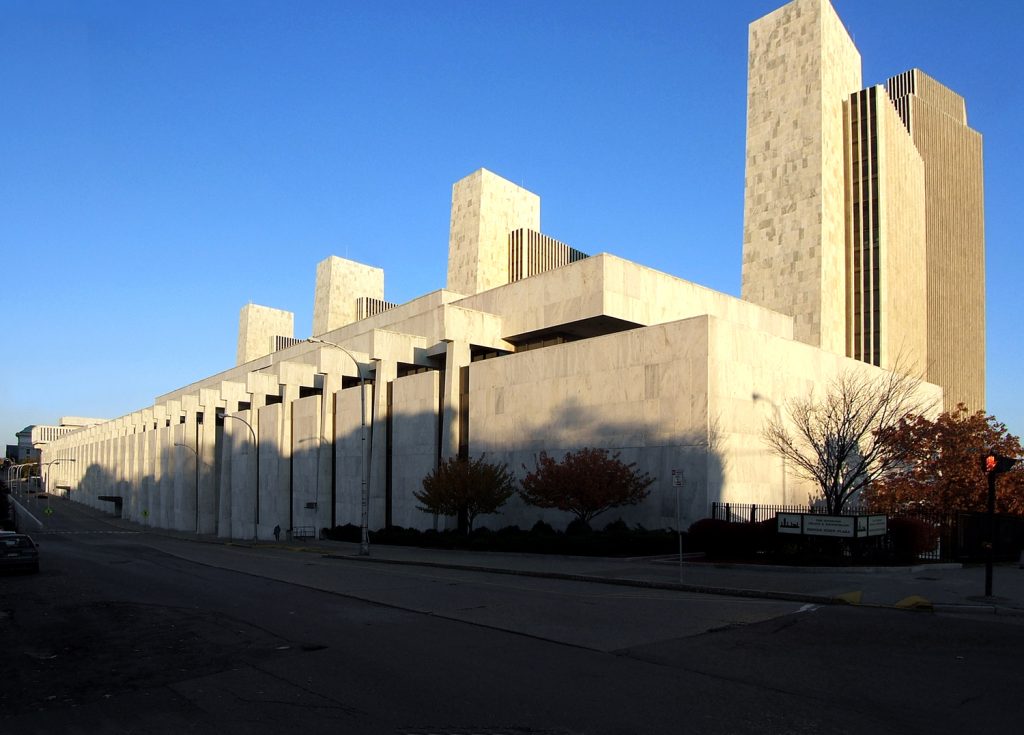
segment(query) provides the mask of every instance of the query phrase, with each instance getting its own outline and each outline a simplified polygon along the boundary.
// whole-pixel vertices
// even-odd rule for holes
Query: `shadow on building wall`
[[[216,431],[212,464],[191,451],[175,446],[164,446],[150,462],[131,454],[112,467],[91,463],[68,494],[71,499],[146,526],[238,538],[272,538],[275,526],[281,534],[317,534],[322,527],[360,523],[362,502],[361,429],[339,434],[335,441],[294,441],[291,453],[282,452],[273,440],[259,439],[259,460],[246,433]],[[724,455],[717,445],[714,427],[706,434],[666,434],[655,421],[611,421],[570,401],[513,441],[496,441],[480,419],[468,431],[468,455],[506,464],[520,480],[534,467],[541,450],[560,460],[565,453],[586,446],[609,449],[653,478],[649,496],[639,505],[612,509],[596,519],[601,525],[618,519],[648,528],[675,528],[677,511],[683,527],[707,515],[712,502],[720,501],[725,475]],[[370,518],[371,530],[393,525],[423,529],[455,527],[455,518],[437,518],[419,509],[413,494],[441,459],[441,430],[438,413],[397,411],[389,421],[390,433],[368,430]],[[527,528],[540,519],[558,528],[569,524],[570,514],[528,506],[515,495],[498,514],[479,517],[477,526],[496,528],[512,524]],[[154,465],[156,471],[139,473],[142,464]],[[674,472],[682,477],[681,487],[673,482]]]

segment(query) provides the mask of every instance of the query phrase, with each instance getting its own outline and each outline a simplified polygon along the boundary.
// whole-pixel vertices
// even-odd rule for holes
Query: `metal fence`
[[[886,514],[890,519],[903,518],[912,519],[926,523],[935,530],[937,542],[935,548],[919,554],[918,558],[931,561],[950,561],[957,560],[962,556],[960,547],[961,543],[960,522],[961,514],[908,509]],[[719,503],[715,502],[711,507],[711,518],[734,522],[748,522],[753,523],[773,519],[777,513],[826,513],[825,508],[819,506],[791,505]],[[878,513],[864,506],[846,506],[840,515],[850,515]]]

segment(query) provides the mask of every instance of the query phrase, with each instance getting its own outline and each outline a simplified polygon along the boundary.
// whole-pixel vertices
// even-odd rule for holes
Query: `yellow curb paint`
[[[917,595],[913,595],[898,601],[895,605],[895,607],[905,609],[932,609],[932,603],[926,598]]]
[[[853,605],[858,605],[861,603],[862,595],[862,591],[853,591],[847,593],[841,594],[836,597],[838,599]]]

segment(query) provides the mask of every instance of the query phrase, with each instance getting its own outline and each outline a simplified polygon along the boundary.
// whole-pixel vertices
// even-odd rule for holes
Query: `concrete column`
[[[369,457],[364,458],[360,413],[361,408],[365,405],[366,413],[363,417],[368,427],[371,407],[372,386],[367,386],[362,401],[359,386],[337,391],[335,403],[335,436],[334,445],[336,469],[335,521],[337,525],[351,524],[359,526],[361,522],[361,503],[363,462],[368,461]]]
[[[397,361],[385,359],[374,359],[375,370],[373,398],[371,454],[369,525],[370,530],[384,528],[386,520],[386,483],[388,424],[387,385],[397,377]]]
[[[184,445],[176,448],[175,456],[179,471],[176,475],[175,514],[176,529],[195,532],[199,524],[197,516],[199,475],[201,468],[198,458],[197,418],[198,406],[198,394],[182,396],[181,409],[186,421],[179,425],[175,435],[175,443]]]
[[[436,468],[438,453],[438,407],[439,375],[436,370],[397,379],[393,384],[392,522],[396,525],[424,530],[435,527],[435,516],[421,511],[413,493],[422,489],[422,478]]]
[[[246,507],[235,507],[236,496],[233,488],[240,482],[244,483],[247,479],[235,477],[239,472],[245,470],[237,465],[236,458],[246,444],[252,444],[248,429],[239,421],[226,418],[220,430],[219,465],[219,489],[217,495],[218,507],[218,536],[226,538],[252,538],[255,503]],[[226,415],[238,413],[239,402],[251,400],[245,384],[232,381],[223,381],[217,391],[219,407],[223,408]],[[248,524],[242,535],[236,535],[236,529],[243,528]],[[216,408],[211,420],[215,421]],[[248,414],[241,417],[248,420]],[[253,451],[252,460],[257,455]],[[249,479],[255,481],[255,475]]]
[[[466,341],[448,341],[445,357],[445,369],[442,400],[443,407],[441,441],[442,445],[441,449],[442,459],[454,457],[458,455],[460,422],[459,413],[460,402],[461,368],[471,364],[471,355],[470,344]]]
[[[157,429],[158,452],[157,459],[160,465],[160,479],[158,485],[158,511],[155,525],[159,528],[169,529],[173,527],[173,509],[175,485],[174,480],[175,474],[173,456],[176,450],[173,446],[173,426],[167,426],[166,421]]]
[[[201,412],[203,416],[202,424],[197,427],[197,444],[200,461],[199,512],[199,533],[204,534],[214,534],[218,533],[219,482],[220,460],[217,450],[217,438],[219,430],[216,424],[216,413],[220,402],[219,391],[211,389],[200,389],[197,408],[197,412]]]
[[[282,452],[280,447],[283,409],[282,404],[273,404],[259,409],[260,483],[261,526],[269,528],[271,535],[275,525],[287,530],[289,526],[289,487],[282,482],[282,474],[280,468]]]
[[[225,437],[232,436],[231,469],[231,538],[254,538],[257,531],[256,524],[257,476],[256,472],[258,447],[254,445],[249,429],[242,422],[225,419],[224,431]],[[253,411],[249,410],[235,412],[231,415],[237,416],[251,424]]]
[[[236,434],[235,430],[239,428],[244,429],[238,422],[225,419],[218,431],[218,451],[220,472],[218,480],[218,537],[233,538],[233,531],[232,517],[233,456],[235,452]],[[221,398],[220,402],[225,414],[234,414],[237,410],[238,399],[227,399]]]
[[[321,433],[322,421],[321,412],[322,400],[320,396],[311,396],[297,401],[293,404],[292,469],[293,484],[292,507],[292,526],[311,526],[317,531],[329,524],[331,513],[331,493],[329,474],[326,480],[321,474],[323,443]]]
[[[128,437],[128,450],[127,463],[130,488],[127,496],[124,500],[123,517],[138,522],[141,488],[140,458],[141,450],[141,415],[137,412],[130,415],[130,433]]]
[[[290,528],[293,523],[292,513],[294,492],[292,471],[293,449],[292,428],[293,404],[300,399],[300,383],[281,383],[280,389],[282,401],[279,405],[280,409],[279,420],[277,477],[275,483],[282,513],[286,522],[280,524],[283,530]],[[276,522],[267,528],[268,537],[272,538],[272,531]]]
[[[150,525],[152,499],[155,493],[155,468],[153,460],[154,444],[154,422],[153,407],[142,410],[141,415],[142,423],[140,441],[140,471],[141,477],[137,516],[132,519],[145,525]]]
[[[273,527],[279,523],[273,520],[277,514],[272,508],[275,504],[273,484],[268,485],[269,478],[265,464],[269,463],[272,468],[276,469],[277,441],[280,428],[280,415],[274,416],[274,412],[265,415],[268,393],[277,396],[280,390],[278,377],[275,373],[251,372],[246,375],[246,388],[251,406],[252,424],[258,438],[259,448],[259,499],[260,513],[258,534],[260,538],[271,538]],[[271,420],[270,426],[264,423],[265,419]]]

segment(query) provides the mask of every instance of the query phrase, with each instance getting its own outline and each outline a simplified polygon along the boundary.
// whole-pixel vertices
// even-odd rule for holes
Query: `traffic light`
[[[1016,458],[1011,458],[1002,456],[995,453],[987,453],[981,457],[981,469],[986,474],[1000,474],[1010,471],[1018,461]]]

